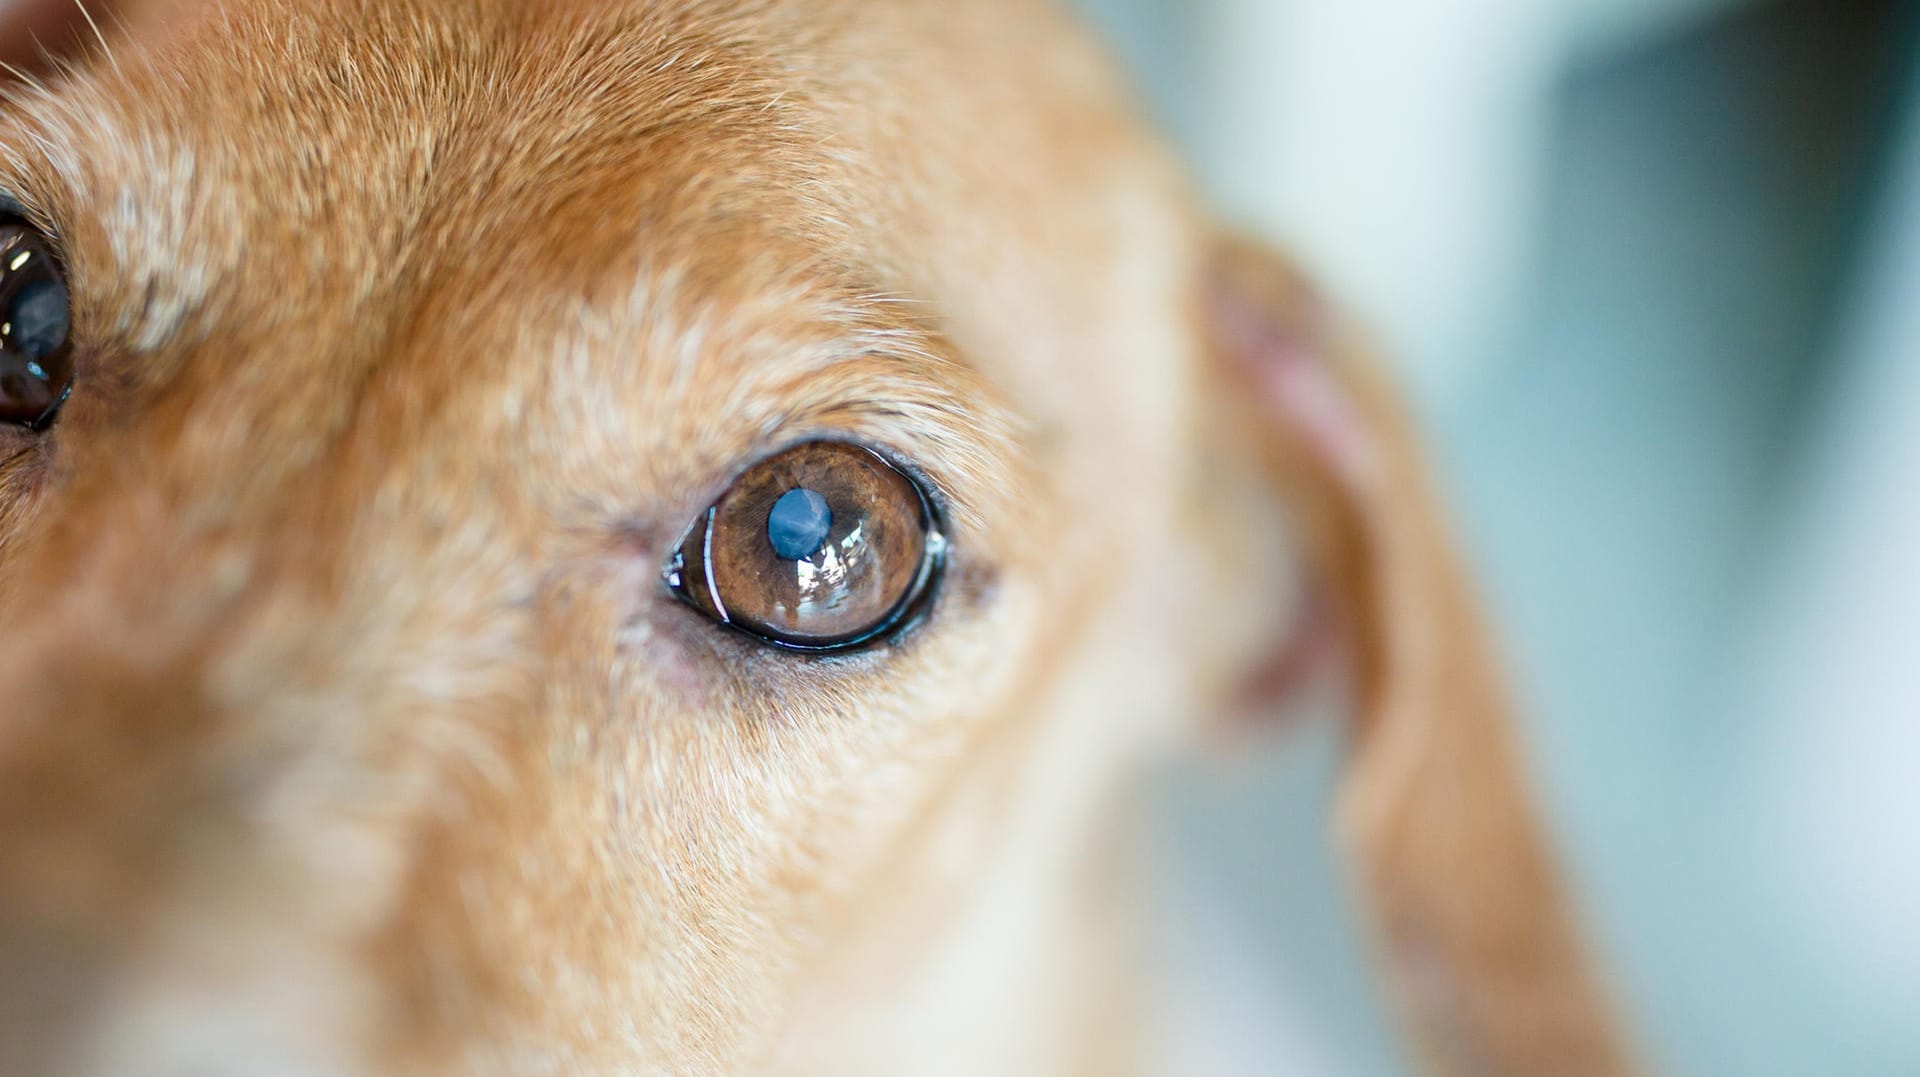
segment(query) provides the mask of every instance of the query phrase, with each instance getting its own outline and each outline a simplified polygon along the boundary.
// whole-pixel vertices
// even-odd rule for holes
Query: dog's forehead
[[[724,19],[692,17],[680,5],[650,5],[583,18],[572,5],[268,5],[203,20],[151,56],[138,56],[32,108],[13,163],[43,182],[21,181],[23,201],[40,204],[68,236],[81,272],[122,294],[117,327],[150,349],[209,307],[226,318],[290,318],[301,300],[335,311],[370,303],[398,312],[412,293],[462,275],[476,292],[502,276],[563,281],[577,290],[620,284],[643,249],[659,266],[713,251],[715,232],[781,231],[780,241],[817,250],[830,245],[837,212],[811,203],[809,193],[845,189],[820,175],[829,161],[800,84]]]
[[[713,250],[707,228],[724,221],[738,234],[775,231],[821,261],[883,269],[880,285],[983,311],[1019,293],[1053,303],[1103,296],[1118,310],[1140,307],[1115,284],[1168,294],[1185,268],[1168,237],[1190,226],[1177,173],[1131,120],[1128,100],[1096,51],[1051,6],[992,0],[969,4],[673,0],[476,4],[447,0],[365,0],[320,4],[273,0],[241,5],[185,0],[149,49],[121,46],[116,64],[97,64],[84,81],[28,106],[21,130],[0,130],[0,181],[46,212],[83,252],[112,251],[111,278],[140,340],[162,337],[204,297],[259,298],[266,275],[283,301],[382,292],[428,275],[527,268],[615,281],[636,255]],[[1045,291],[1059,280],[1083,282],[1076,297]],[[1142,279],[1143,253],[1164,267],[1156,280]]]
[[[653,410],[621,416],[628,428],[671,433],[673,416],[653,414],[688,381],[718,392],[792,379],[825,359],[889,349],[916,358],[930,351],[908,305],[879,279],[848,199],[874,185],[847,181],[846,128],[829,129],[819,83],[795,72],[806,35],[722,5],[477,5],[419,1],[358,6],[269,4],[201,17],[149,52],[133,53],[28,107],[8,180],[62,235],[72,263],[80,323],[127,382],[170,387],[197,381],[197,399],[244,392],[245,411],[323,417],[374,368],[407,366],[410,393],[433,396],[437,377],[486,407],[524,407],[553,387],[598,386],[602,398]],[[711,400],[684,408],[719,429],[772,423],[777,416],[718,415]],[[580,375],[571,381],[543,376],[561,362]],[[261,375],[229,389],[231,367]]]
[[[516,409],[558,386],[603,433],[645,429],[687,472],[738,465],[746,436],[686,452],[695,430],[764,433],[809,412],[789,384],[828,360],[887,352],[913,360],[838,386],[897,419],[914,408],[937,422],[854,432],[948,438],[958,416],[987,431],[989,406],[955,386],[988,384],[1017,407],[1042,444],[1107,474],[1161,467],[1178,398],[1190,222],[1176,174],[1135,124],[1098,55],[1047,7],[1021,4],[690,2],[477,5],[445,0],[312,4],[267,0],[249,6],[197,4],[202,16],[27,106],[14,131],[0,129],[0,181],[62,233],[73,263],[77,324],[129,364],[125,379],[166,385],[190,376],[217,396],[231,366],[261,373],[232,392],[242,412],[323,427],[360,403],[344,391],[411,363],[399,395],[417,403],[454,384],[469,408]],[[691,384],[711,399],[674,413],[675,392]],[[405,457],[409,413],[382,445]],[[1076,481],[1068,462],[1047,460],[1063,483]],[[956,454],[983,463],[980,437]],[[965,360],[929,374],[924,358]],[[204,442],[246,444],[250,431]]]

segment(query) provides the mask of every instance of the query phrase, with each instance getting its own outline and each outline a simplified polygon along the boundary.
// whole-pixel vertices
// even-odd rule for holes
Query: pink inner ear
[[[1205,304],[1216,354],[1235,368],[1243,388],[1253,393],[1266,421],[1291,435],[1311,466],[1329,473],[1336,484],[1354,489],[1375,470],[1375,453],[1356,410],[1327,369],[1327,355],[1316,345],[1324,318],[1310,300],[1284,305],[1268,304],[1225,278],[1215,281]],[[1320,583],[1310,577],[1291,625],[1239,689],[1248,716],[1271,716],[1282,702],[1297,698],[1327,672],[1347,661],[1345,616]],[[1289,324],[1276,313],[1287,306],[1302,314],[1303,324]]]
[[[1379,470],[1378,453],[1358,412],[1329,369],[1329,359],[1319,345],[1331,331],[1317,304],[1301,303],[1304,325],[1294,326],[1283,323],[1266,306],[1234,287],[1216,288],[1210,312],[1218,341],[1229,357],[1241,367],[1277,422],[1296,432],[1316,461],[1343,483],[1355,489],[1372,483]]]
[[[1263,717],[1274,713],[1277,706],[1297,698],[1314,686],[1326,671],[1344,668],[1348,656],[1344,644],[1346,633],[1342,616],[1317,585],[1311,581],[1284,635],[1266,660],[1253,669],[1239,689],[1241,703],[1249,716]]]
[[[1300,463],[1322,475],[1356,505],[1375,501],[1385,479],[1384,449],[1342,376],[1334,350],[1340,343],[1337,319],[1305,282],[1262,277],[1251,283],[1223,273],[1208,291],[1206,313],[1217,358],[1230,365],[1229,374]],[[1254,712],[1272,713],[1273,704],[1299,694],[1332,667],[1351,671],[1354,610],[1345,609],[1326,588],[1327,581],[1309,578],[1293,623],[1241,688]]]

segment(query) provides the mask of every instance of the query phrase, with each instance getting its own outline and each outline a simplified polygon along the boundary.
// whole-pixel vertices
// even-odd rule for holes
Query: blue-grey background
[[[1627,1012],[1662,1072],[1733,1077],[1912,1077],[1920,1072],[1920,75],[1920,5],[1883,0],[1082,0],[1125,54],[1149,103],[1229,217],[1293,247],[1386,336],[1419,406],[1516,671],[1543,796]],[[1268,759],[1171,776],[1161,824],[1176,950],[1174,1072],[1400,1075],[1409,1069],[1372,994],[1360,940],[1326,836],[1336,734],[1308,726]]]

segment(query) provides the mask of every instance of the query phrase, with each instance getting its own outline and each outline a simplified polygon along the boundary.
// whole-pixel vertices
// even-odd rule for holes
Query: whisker
[[[86,5],[85,0],[74,0],[79,11],[91,30],[103,53],[114,68],[116,73],[120,73],[120,67],[117,60],[113,53],[103,32]]]

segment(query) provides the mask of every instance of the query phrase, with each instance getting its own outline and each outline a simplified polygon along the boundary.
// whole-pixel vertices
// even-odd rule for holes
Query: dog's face
[[[377,3],[227,5],[183,14],[44,95],[25,88],[0,129],[12,235],[71,295],[70,339],[41,369],[71,368],[71,397],[43,424],[0,429],[4,610],[6,943],[84,1027],[66,1039],[183,1063],[235,1025],[265,1053],[248,1064],[639,1068],[680,1074],[732,1068],[793,1039],[796,996],[825,988],[899,991],[1012,843],[1072,836],[1186,688],[1186,605],[1207,572],[1182,501],[1193,227],[1173,174],[1127,121],[1104,66],[1051,16],[973,6]],[[1088,871],[1093,855],[1063,850],[1061,876]]]
[[[460,2],[453,0],[154,0],[126,6],[111,50],[49,85],[15,82],[0,120],[0,700],[0,1067],[15,1072],[922,1072],[928,1052],[1001,1071],[1091,1068],[1090,1040],[1123,1058],[1128,961],[1103,904],[1126,873],[1108,838],[1127,815],[1124,778],[1188,715],[1212,709],[1281,654],[1294,570],[1274,517],[1292,496],[1346,623],[1375,722],[1348,806],[1394,950],[1420,956],[1411,999],[1463,1059],[1556,1057],[1596,1025],[1527,817],[1476,639],[1389,412],[1317,365],[1318,311],[1283,273],[1223,258],[1097,52],[1055,13],[1026,3]],[[1506,1019],[1501,993],[1532,976],[1568,987],[1567,1037]]]

